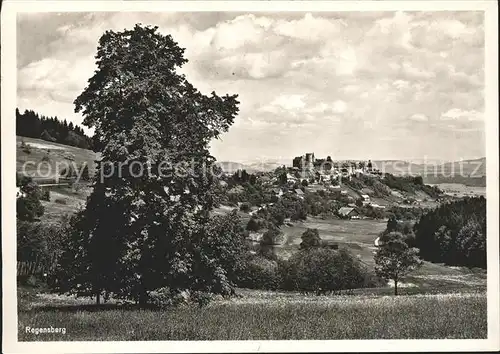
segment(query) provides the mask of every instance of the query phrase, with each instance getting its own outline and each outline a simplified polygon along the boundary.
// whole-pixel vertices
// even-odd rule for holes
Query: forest
[[[92,149],[93,145],[92,138],[88,137],[82,128],[70,122],[68,123],[66,119],[61,120],[56,117],[48,117],[40,114],[32,110],[25,110],[23,114],[16,107],[16,135],[25,137],[38,138],[49,141],[86,149]]]
[[[416,246],[420,249],[420,256],[424,259],[433,262],[442,262],[449,265],[459,265],[486,268],[486,200],[483,196],[476,198],[468,198],[450,203],[443,204],[434,210],[423,215],[415,225]]]

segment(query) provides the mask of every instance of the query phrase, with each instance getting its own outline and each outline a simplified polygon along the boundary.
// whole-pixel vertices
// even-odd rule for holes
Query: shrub
[[[188,304],[189,298],[189,293],[185,291],[183,292],[176,291],[168,287],[163,287],[148,293],[148,299],[149,303],[155,306],[160,308],[164,308],[174,306],[184,305]]]
[[[30,221],[28,222],[34,221],[40,217],[44,214],[44,208],[39,199],[32,195],[28,195],[24,197],[17,198],[16,203],[16,212],[18,220],[26,221]]]
[[[278,261],[271,260],[259,255],[248,255],[238,267],[237,278],[236,282],[238,287],[256,289],[262,289],[273,290],[278,289],[281,285],[281,275]]]
[[[288,290],[312,291],[318,294],[361,287],[366,283],[367,272],[357,259],[345,249],[335,250],[324,248],[315,248],[313,249],[303,250],[293,255],[287,262],[284,279],[284,287]]]
[[[60,223],[56,223],[28,222],[20,220],[17,221],[17,257],[19,261],[36,261],[42,264],[46,267],[51,267],[55,261],[63,251],[65,244],[65,238],[69,226],[67,217],[63,217]]]

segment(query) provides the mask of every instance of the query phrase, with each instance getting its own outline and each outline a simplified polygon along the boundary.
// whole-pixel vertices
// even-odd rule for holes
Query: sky
[[[190,13],[26,13],[17,15],[17,49],[18,107],[81,124],[83,117],[74,113],[73,101],[82,91],[95,69],[95,56],[99,37],[108,29],[119,30],[128,29],[139,23],[158,26],[161,33],[171,34],[183,49],[189,62],[180,70],[202,93],[239,94],[240,111],[229,131],[211,144],[211,151],[218,160],[243,162],[269,160],[287,161],[306,152],[314,152],[317,157],[330,156],[334,159],[394,159],[417,160],[427,159],[458,160],[485,156],[484,77],[484,20],[482,12],[391,12],[249,13],[208,12]]]

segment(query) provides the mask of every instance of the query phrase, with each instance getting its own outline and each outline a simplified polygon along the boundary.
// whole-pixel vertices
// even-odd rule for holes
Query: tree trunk
[[[398,289],[397,290],[398,280],[396,279],[394,280],[395,290],[395,295],[398,295],[397,291]]]
[[[96,294],[96,305],[100,305],[100,300],[101,294],[99,290]]]

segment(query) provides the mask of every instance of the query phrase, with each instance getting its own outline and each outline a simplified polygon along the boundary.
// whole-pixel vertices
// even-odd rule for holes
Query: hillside
[[[16,168],[17,172],[25,172],[39,182],[56,178],[57,166],[62,166],[73,163],[77,166],[81,166],[86,163],[89,167],[89,172],[92,173],[95,171],[95,160],[99,157],[96,153],[90,150],[80,148],[46,141],[41,139],[17,136],[16,139]],[[22,147],[23,141],[27,148]]]

